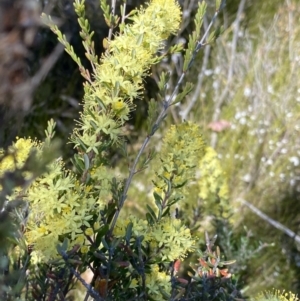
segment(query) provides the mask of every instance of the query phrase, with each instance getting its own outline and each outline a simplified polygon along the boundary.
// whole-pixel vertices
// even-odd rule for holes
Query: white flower
[[[243,176],[242,180],[249,183],[251,180],[251,175],[249,174],[247,174]]]
[[[249,87],[245,87],[244,91],[244,95],[245,97],[249,97],[250,96],[252,91],[251,90]]]
[[[300,161],[298,157],[294,156],[290,158],[289,157],[289,161],[296,167],[297,166],[299,166]]]

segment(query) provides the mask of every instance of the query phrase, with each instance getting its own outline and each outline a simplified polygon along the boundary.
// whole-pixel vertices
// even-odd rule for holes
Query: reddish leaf
[[[200,257],[199,262],[202,267],[208,268],[209,267],[206,261],[201,258]]]
[[[176,275],[178,273],[181,263],[181,262],[178,258],[174,263],[174,274]]]
[[[177,278],[178,282],[183,283],[181,284],[187,285],[188,284],[188,280],[187,280],[183,278]]]

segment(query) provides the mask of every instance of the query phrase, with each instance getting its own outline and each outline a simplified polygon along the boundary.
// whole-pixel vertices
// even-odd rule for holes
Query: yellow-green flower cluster
[[[269,300],[274,301],[299,301],[299,297],[291,292],[287,292],[284,290],[281,291],[276,289],[271,290],[273,291],[265,291],[259,294],[255,299],[257,301],[265,301]]]
[[[28,243],[33,246],[34,253],[38,253],[40,258],[44,258],[48,259],[55,256],[56,252],[56,246],[59,241],[59,236],[71,232],[74,239],[76,235],[76,233],[82,224],[82,219],[87,217],[84,216],[85,210],[81,210],[79,195],[75,193],[74,189],[75,185],[75,179],[67,172],[63,170],[63,165],[61,161],[56,161],[49,165],[49,171],[40,177],[28,188],[27,195],[27,199],[30,204],[30,215],[25,235]],[[78,207],[81,212],[80,216],[75,216]]]
[[[194,179],[195,177],[196,168],[200,159],[204,156],[204,142],[200,133],[200,129],[198,125],[190,123],[183,123],[178,125],[172,125],[165,136],[159,158],[160,160],[159,165],[156,169],[156,177],[154,181],[156,192],[164,194],[168,186],[167,181],[172,182],[172,188],[177,188],[173,195],[177,197],[184,194],[183,186],[188,182]]]
[[[66,171],[62,162],[59,160],[52,163],[49,167],[49,171],[40,177],[28,188],[27,195],[31,210],[27,228],[26,236],[28,244],[33,245],[34,255],[39,258],[47,260],[56,256],[56,246],[62,237],[68,237],[70,240],[70,247],[78,243],[83,250],[87,250],[87,241],[83,231],[83,227],[87,228],[89,232],[94,228],[90,223],[92,214],[106,204],[105,199],[106,193],[93,187],[80,184],[71,172]],[[97,171],[93,172],[97,175]]]
[[[187,253],[195,250],[195,242],[192,238],[191,234],[190,229],[183,225],[181,220],[177,219],[166,218],[161,221],[152,227],[150,236],[151,236],[150,244],[153,254],[162,261],[173,261],[177,259],[186,257]]]
[[[150,236],[148,236],[150,229],[147,221],[136,217],[132,215],[131,215],[127,218],[119,218],[117,222],[116,226],[114,230],[114,236],[118,237],[122,237],[125,235],[126,229],[129,223],[133,224],[132,232],[133,230],[133,235],[136,237],[140,236],[144,236],[144,242],[148,241],[150,240]]]
[[[162,271],[160,271],[159,266],[156,264],[152,264],[151,267],[150,273],[146,273],[146,281],[147,293],[149,297],[153,300],[160,301],[165,300],[167,299],[163,296],[162,291],[166,294],[170,294],[171,290],[171,277],[166,272]],[[134,289],[141,285],[141,279],[138,280],[133,278],[129,287]]]
[[[162,290],[167,293],[171,293],[171,282],[170,284],[171,277],[164,272],[160,272],[159,270],[159,266],[155,264],[151,266],[151,272],[150,274],[146,274],[146,286],[148,290],[148,294],[151,299],[154,300],[158,301],[165,300],[165,299],[161,293],[161,289]]]
[[[199,189],[199,196],[204,202],[204,206],[211,210],[211,211],[216,212],[219,208],[220,203],[223,207],[223,210],[228,210],[228,197],[229,199],[228,191],[227,178],[221,166],[220,161],[217,154],[213,148],[207,147],[205,152],[205,156],[200,160],[199,167],[200,172]]]
[[[127,225],[131,222],[133,225],[133,237],[144,236],[142,244],[150,246],[152,256],[162,261],[170,262],[179,258],[184,258],[187,254],[187,252],[191,252],[194,250],[195,242],[191,236],[190,230],[182,224],[182,221],[178,219],[164,218],[159,222],[151,226],[144,220],[138,219],[134,216],[131,216],[126,219],[119,219],[115,228],[114,233],[115,237],[121,237],[125,235]]]
[[[111,170],[105,166],[101,165],[100,166],[94,167],[92,169],[90,173],[91,178],[93,182],[93,187],[91,187],[91,189],[93,188],[94,192],[96,192],[99,198],[104,199],[109,199],[111,195],[111,184],[113,176],[114,176]]]
[[[26,229],[25,235],[27,243],[33,247],[32,259],[36,261],[41,260],[47,260],[57,256],[56,247],[62,237],[67,237],[71,240],[70,247],[76,244],[84,246],[87,242],[81,226],[92,228],[89,222],[95,209],[99,210],[106,204],[105,200],[110,192],[110,184],[112,176],[105,167],[101,166],[92,170],[91,177],[95,183],[94,187],[84,185],[79,183],[71,172],[65,170],[64,165],[60,158],[47,165],[48,171],[36,179],[26,190],[22,192],[23,199],[29,202],[30,212]],[[17,168],[22,168],[29,155],[30,151],[34,148],[38,150],[38,156],[42,156],[43,150],[47,146],[43,143],[39,143],[30,139],[26,139],[20,138],[9,149],[8,155],[1,160],[0,167],[0,176],[7,171],[13,171]],[[17,197],[20,189],[16,188],[13,195],[7,196],[9,200]],[[0,151],[0,156],[4,156],[3,151]]]
[[[23,167],[26,160],[27,160],[30,153],[33,148],[37,150],[39,155],[41,154],[42,144],[36,141],[29,138],[27,139],[21,138],[17,138],[16,142],[11,146],[9,147],[8,152],[6,156],[4,155],[4,151],[0,149],[0,178],[6,172],[10,171],[11,172],[15,170]],[[21,188],[15,187],[13,195],[7,196],[8,201],[15,198],[20,191]],[[23,177],[30,177],[28,171]],[[1,184],[0,186],[0,192],[2,189]]]
[[[84,108],[78,128],[76,128],[72,139],[76,146],[85,145],[85,153],[93,149],[97,154],[97,149],[104,141],[103,135],[116,143],[121,135],[121,126],[129,117],[129,113],[134,107],[133,100],[140,95],[142,87],[143,79],[147,74],[150,67],[157,62],[156,54],[163,46],[163,40],[178,30],[180,24],[181,16],[179,5],[173,0],[160,1],[156,0],[150,3],[147,8],[141,9],[135,14],[131,18],[132,23],[122,27],[121,34],[117,36],[109,43],[107,51],[102,57],[99,64],[95,64],[94,77],[93,81],[85,84]]]
[[[0,166],[0,176],[2,176],[4,172],[9,171],[13,171],[17,168],[22,168],[22,167],[27,159],[32,148],[40,148],[40,144],[38,142],[31,139],[17,138],[16,142],[10,147],[8,151],[8,155],[4,158],[4,151],[0,149],[0,159],[1,157]]]

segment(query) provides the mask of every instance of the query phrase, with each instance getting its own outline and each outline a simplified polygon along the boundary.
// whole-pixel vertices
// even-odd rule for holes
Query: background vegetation
[[[295,233],[299,233],[300,217],[300,65],[300,8],[296,0],[277,1],[239,0],[228,2],[217,24],[224,24],[224,32],[214,45],[205,47],[203,51],[197,58],[187,79],[195,84],[195,89],[182,103],[173,107],[167,119],[166,124],[153,140],[152,147],[156,146],[168,125],[180,123],[182,119],[194,121],[201,126],[201,130],[206,140],[215,150],[228,179],[229,193],[223,201],[221,196],[218,204],[209,199],[198,200],[198,192],[191,189],[191,202],[198,204],[199,212],[187,204],[183,209],[184,218],[201,234],[206,229],[219,235],[218,242],[226,256],[237,261],[234,271],[237,275],[240,287],[245,295],[254,295],[259,291],[275,287],[300,293],[300,258],[299,245],[294,238],[270,224],[270,220],[264,220],[252,212],[247,204],[251,203],[274,220],[282,224]],[[83,94],[82,80],[76,66],[62,48],[48,28],[41,27],[38,17],[40,9],[56,17],[62,31],[66,34],[78,55],[84,57],[76,17],[70,0],[38,2],[27,0],[28,7],[27,24],[17,11],[14,23],[1,19],[1,37],[13,29],[20,30],[14,41],[8,40],[0,44],[0,79],[7,84],[1,84],[0,147],[7,147],[16,136],[30,136],[42,139],[48,120],[52,117],[57,123],[57,133],[65,146],[80,109],[80,105]],[[150,78],[146,80],[145,103],[139,102],[138,108],[127,125],[130,133],[127,137],[130,150],[136,150],[145,136],[145,118],[150,98],[155,98],[158,90],[158,76],[163,71],[169,71],[171,75],[169,91],[174,89],[175,81],[182,69],[183,57],[175,53],[171,58],[153,69]],[[98,1],[88,0],[87,16],[95,33],[97,52],[103,51],[102,42],[108,31],[98,6]],[[150,170],[143,173],[130,192],[125,210],[143,213],[145,209],[137,200],[152,188],[143,185],[145,179],[150,176]],[[185,0],[180,2],[185,20],[179,35],[168,42],[176,40],[185,42],[192,29],[192,23],[197,1]],[[116,150],[111,152],[111,159],[125,174],[126,164]],[[16,44],[23,47],[18,57],[8,57],[7,50]],[[1,12],[7,13],[11,8],[9,1],[1,1]],[[214,12],[214,3],[209,2],[206,27]],[[73,151],[70,145],[63,154],[63,158],[69,158]],[[133,8],[142,3],[138,1],[128,1],[129,8]],[[22,85],[21,97],[11,93]],[[29,80],[34,83],[32,90],[27,87]]]

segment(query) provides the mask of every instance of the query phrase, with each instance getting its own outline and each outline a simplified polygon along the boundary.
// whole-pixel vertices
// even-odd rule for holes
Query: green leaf
[[[159,79],[158,86],[159,90],[161,91],[165,91],[167,82],[169,81],[170,77],[170,72],[162,72]]]
[[[68,240],[69,239],[65,238],[62,244],[58,244],[56,248],[57,248],[58,253],[60,254],[67,251],[68,247]]]
[[[120,85],[119,81],[116,81],[114,89],[114,96],[117,97],[119,93],[120,89]]]
[[[70,264],[79,265],[83,264],[83,261],[75,259],[69,259],[68,261]]]
[[[138,47],[139,46],[142,44],[144,36],[144,34],[140,34],[137,39],[137,43],[136,41]]]
[[[199,39],[200,33],[206,11],[207,7],[207,5],[205,1],[202,1],[202,2],[198,4],[198,7],[196,15],[194,20],[195,26],[195,31],[197,35],[198,40]]]
[[[172,54],[181,52],[184,48],[184,44],[183,44],[179,43],[181,44],[176,44],[170,47],[169,53],[170,52]]]
[[[155,192],[154,191],[153,195],[155,199],[155,203],[157,207],[159,210],[159,214],[157,220],[161,220],[160,219],[162,215],[162,200],[161,196],[160,196]]]
[[[102,100],[100,98],[96,96],[97,97],[95,97],[97,102],[102,110],[105,112],[106,112],[106,107]]]
[[[90,166],[90,163],[88,155],[87,155],[85,152],[84,157],[85,170],[88,170]]]
[[[91,119],[90,124],[93,128],[95,130],[97,130],[99,128],[96,123],[92,120]]]
[[[104,15],[107,16],[107,15],[109,16],[110,7],[109,6],[106,1],[107,0],[100,0],[100,6],[103,11]]]
[[[189,35],[188,49],[187,49],[184,57],[183,72],[186,72],[189,68],[193,57],[193,53],[196,47],[196,43],[197,43],[198,36],[196,32],[193,32],[192,35]]]
[[[159,114],[159,107],[158,102],[153,99],[150,99],[150,101],[148,105],[148,109],[147,126],[147,132],[149,132],[153,133],[153,126],[155,122],[156,121]]]
[[[109,224],[112,220],[115,214],[116,210],[116,205],[114,203],[110,203],[108,207],[107,217],[107,221]]]
[[[101,241],[103,245],[106,250],[109,250],[109,246],[106,241],[104,237],[103,238],[102,236]]]
[[[159,194],[154,191],[153,194],[153,195],[155,199],[155,201],[157,201],[161,203],[162,202],[162,198]]]
[[[194,85],[192,83],[188,82],[187,82],[182,92],[177,95],[175,99],[172,103],[171,105],[175,105],[177,103],[181,102],[183,98],[193,90]]]
[[[85,225],[86,227],[90,227],[90,224],[85,220],[82,221],[83,225]],[[87,184],[90,178],[89,177],[89,173],[87,176],[86,182]]]
[[[84,169],[84,164],[81,157],[77,154],[74,155],[74,160],[76,164],[76,166],[77,166],[79,170],[83,171]]]
[[[169,203],[168,206],[166,209],[166,211],[165,209],[162,215],[162,217],[169,216],[170,208]]]
[[[176,189],[183,187],[187,182],[187,180],[183,181],[181,184],[175,185],[173,183],[172,187]]]
[[[97,231],[96,240],[95,238],[95,243],[94,243],[96,247],[99,247],[100,245],[101,240],[102,242],[102,237],[103,237],[108,233],[109,229],[109,225],[107,224],[106,224]]]
[[[133,223],[131,221],[127,226],[126,230],[125,239],[128,244],[131,238],[132,234]]]
[[[219,264],[220,268],[221,267],[225,265],[230,265],[235,263],[237,261],[235,260],[230,260],[226,261],[221,261]]]
[[[79,137],[78,139],[77,137],[76,142],[78,142],[84,151],[88,150],[87,149],[87,148],[84,143]]]
[[[117,246],[119,246],[121,242],[123,239],[124,238],[116,238],[118,239],[114,239],[111,244],[110,251],[111,252],[113,252]]]
[[[224,31],[224,29],[222,25],[221,27],[219,27],[215,30],[212,32],[211,33],[208,38],[206,43],[209,44],[213,43]]]
[[[172,182],[170,180],[166,179],[167,181],[166,182],[168,187],[167,192],[168,195],[170,195],[172,188]]]
[[[107,259],[105,255],[99,252],[102,252],[98,250],[93,253],[93,254],[96,258],[101,260],[102,262],[107,263]]]
[[[146,214],[146,218],[149,225],[153,225],[155,221],[150,213],[147,212]]]
[[[155,213],[153,209],[147,204],[146,206],[148,211],[148,215],[149,213],[152,218],[154,223],[154,220],[155,222],[157,218]]]
[[[168,201],[168,204],[167,204],[169,207],[178,202],[179,200],[180,202],[180,198],[173,198],[172,200]]]
[[[196,19],[203,18],[205,15],[207,7],[207,3],[205,1],[201,1],[203,2],[199,3],[198,10],[197,9]]]
[[[171,299],[171,295],[165,291],[165,290],[160,287],[159,286],[159,290],[160,292],[166,300],[170,300]]]

